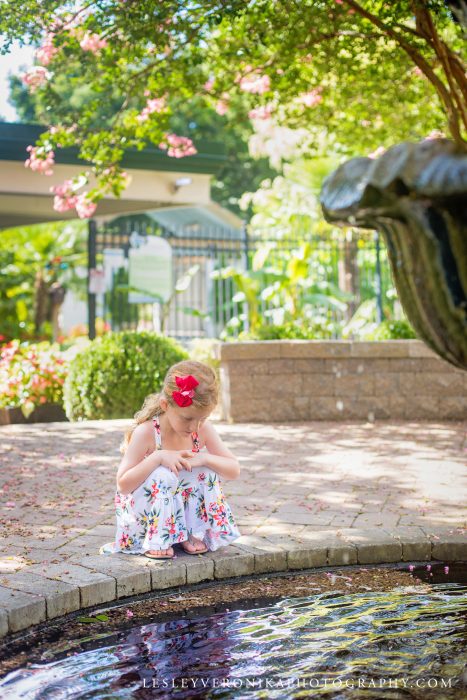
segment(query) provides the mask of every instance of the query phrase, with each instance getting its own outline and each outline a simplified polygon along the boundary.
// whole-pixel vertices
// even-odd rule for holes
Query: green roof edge
[[[122,161],[122,167],[129,169],[153,170],[213,174],[217,172],[227,160],[223,144],[212,142],[200,141],[195,144],[198,150],[196,155],[179,158],[170,158],[164,150],[150,146],[140,151],[133,149],[126,151]],[[0,122],[0,160],[19,161],[25,161],[28,156],[26,149],[28,145],[34,145],[41,133],[47,129],[43,125]],[[79,158],[77,148],[67,148],[56,152],[55,160],[57,164],[79,165],[84,167],[90,163]]]

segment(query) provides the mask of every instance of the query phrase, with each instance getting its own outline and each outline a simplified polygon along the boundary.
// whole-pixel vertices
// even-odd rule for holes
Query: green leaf
[[[262,269],[266,260],[270,253],[276,246],[276,242],[269,242],[264,245],[257,251],[253,257],[252,264],[253,271],[257,271]]]
[[[200,269],[200,265],[197,264],[191,267],[190,267],[188,271],[181,277],[177,280],[174,287],[176,292],[179,293],[186,291],[189,287],[194,277]]]
[[[100,621],[99,620],[97,616],[95,617],[81,617],[77,618],[77,621],[83,623],[89,624],[92,623],[96,623],[96,621]]]
[[[322,294],[311,294],[303,297],[303,302],[314,305],[321,305],[326,307],[333,308],[339,311],[343,312],[347,309],[347,305],[339,300],[333,297]]]
[[[199,317],[205,319],[209,318],[211,314],[203,312],[198,309],[196,309],[189,307],[182,307],[182,312],[188,315],[190,315],[194,317]]]
[[[21,407],[22,412],[26,419],[27,418],[28,418],[34,410],[35,406],[35,404],[31,401],[26,401]]]

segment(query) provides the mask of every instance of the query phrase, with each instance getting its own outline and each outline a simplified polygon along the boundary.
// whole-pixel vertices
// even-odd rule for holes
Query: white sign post
[[[160,330],[160,304],[168,301],[173,291],[172,266],[172,249],[170,245],[165,239],[153,236],[139,237],[138,247],[129,249],[129,285],[131,289],[128,299],[129,303],[150,303],[157,304],[153,314],[155,330]]]
[[[104,294],[106,290],[106,286],[105,273],[103,269],[92,268],[89,272],[89,292],[92,294]]]

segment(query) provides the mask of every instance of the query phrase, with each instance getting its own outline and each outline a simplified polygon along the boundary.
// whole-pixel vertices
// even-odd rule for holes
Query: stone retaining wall
[[[221,367],[223,419],[237,422],[251,422],[366,419],[397,419],[418,420],[422,419],[461,420],[467,418],[467,372],[456,368],[440,358],[419,340],[399,340],[371,342],[294,340],[254,341],[219,344],[218,351]]]

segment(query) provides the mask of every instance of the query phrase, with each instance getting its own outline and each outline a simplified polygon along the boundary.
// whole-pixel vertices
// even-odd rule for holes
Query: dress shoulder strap
[[[195,452],[199,452],[200,450],[200,446],[198,433],[197,432],[193,432],[195,433],[192,433],[192,437],[193,447],[192,451]]]
[[[161,433],[159,421],[157,415],[153,417],[153,423],[155,430],[155,435],[156,449],[162,449],[161,438]]]
[[[152,418],[155,431],[156,449],[162,449],[161,434],[160,424],[157,415]],[[200,448],[199,437],[197,432],[191,433],[193,446],[192,451],[195,452],[199,452]]]

